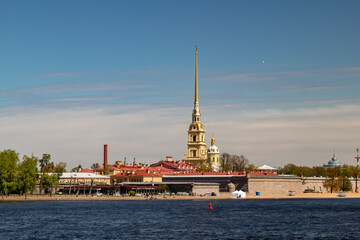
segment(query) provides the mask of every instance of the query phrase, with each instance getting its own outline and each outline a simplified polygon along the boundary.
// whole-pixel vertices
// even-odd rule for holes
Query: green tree
[[[39,161],[40,167],[40,171],[41,173],[48,172],[52,172],[50,171],[52,167],[51,164],[50,159],[51,161],[51,155],[49,154],[43,154],[42,158]]]
[[[45,177],[48,178],[48,174],[46,173],[53,172],[55,167],[53,162],[50,162],[51,158],[51,155],[49,154],[43,154],[43,157],[39,160],[41,176],[40,181],[40,194],[42,194],[42,191],[45,185],[46,185],[50,182],[48,181],[45,183],[44,184],[44,179]]]
[[[59,182],[60,178],[65,171],[66,173],[66,163],[60,161],[59,163],[55,165],[54,169],[54,173],[57,178],[57,184],[55,184],[55,191],[57,191],[57,187],[59,184]]]
[[[59,181],[57,176],[55,175],[57,174],[52,174],[44,173],[42,183],[43,188],[45,189],[45,193],[52,193],[54,187],[59,185]]]
[[[339,189],[342,191],[351,191],[352,189],[352,184],[349,178],[348,177],[344,177],[343,176],[339,177],[339,182],[340,184]]]
[[[201,162],[197,165],[197,167],[202,172],[212,172],[213,170],[211,164],[209,160],[205,160]]]
[[[60,161],[59,163],[55,165],[54,169],[54,173],[56,173],[59,178],[62,174],[62,173],[66,172],[66,166],[67,164],[63,162]]]
[[[293,175],[297,175],[300,176],[301,174],[301,170],[299,170],[299,167],[294,164],[288,164],[286,165],[282,168],[279,169],[279,174]]]
[[[113,166],[111,165],[107,165],[103,170],[103,175],[107,175],[112,174],[113,170]]]
[[[0,153],[0,193],[3,194],[8,194],[11,192],[15,191],[17,187],[17,164],[19,160],[18,153],[17,153],[13,150],[7,149],[9,150],[5,150]]]
[[[312,168],[312,176],[321,177],[325,177],[326,175],[326,171],[324,167],[316,166]]]
[[[23,158],[23,161],[18,164],[18,185],[17,183],[18,190],[20,194],[27,194],[27,192],[32,191],[36,185],[38,180],[38,171],[37,166],[38,162],[38,158],[33,156],[29,157],[25,155]]]
[[[101,167],[99,163],[93,163],[90,168],[95,172],[97,168],[100,168]]]
[[[346,177],[352,177],[352,175],[351,166],[350,166],[346,164],[344,164],[341,169],[342,170],[341,172],[341,176]]]
[[[72,167],[71,172],[79,172],[80,168],[78,166],[73,168]]]
[[[326,178],[323,183],[323,186],[327,188],[330,188],[330,192],[336,191],[339,190],[340,187],[342,183],[342,179],[338,178],[341,176],[341,168],[339,167],[333,167],[335,168],[330,168],[328,171]]]
[[[254,164],[250,164],[246,167],[246,171],[250,172],[254,172],[258,171],[258,169]]]
[[[350,174],[351,172],[351,177],[355,178],[355,191],[358,192],[358,181],[360,174],[360,170],[358,166],[349,166]]]
[[[76,167],[72,168],[71,172],[80,172],[82,170],[82,166],[80,164]]]

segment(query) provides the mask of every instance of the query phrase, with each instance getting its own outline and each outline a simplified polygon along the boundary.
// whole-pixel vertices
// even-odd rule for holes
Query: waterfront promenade
[[[311,199],[342,198],[360,198],[360,193],[347,193],[347,197],[339,197],[337,193],[308,193],[300,194],[293,196],[283,194],[265,195],[256,196],[252,195],[247,195],[246,199],[235,199],[230,197],[230,193],[222,193],[218,196],[165,196],[159,195],[153,196],[158,200],[205,200],[212,201],[210,200],[232,199],[236,200],[257,199]],[[110,201],[133,200],[137,201],[146,200],[150,199],[143,196],[137,196],[133,197],[127,196],[126,197],[120,196],[108,196],[106,195],[102,196],[78,195],[80,196],[70,195],[28,195],[26,199],[22,196],[16,195],[12,195],[5,197],[0,197],[0,202],[17,201]]]

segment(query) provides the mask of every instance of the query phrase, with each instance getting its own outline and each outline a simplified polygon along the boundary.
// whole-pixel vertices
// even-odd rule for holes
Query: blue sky
[[[23,154],[51,153],[54,161],[66,161],[70,167],[80,163],[86,166],[102,160],[102,145],[108,143],[110,161],[134,157],[143,162],[155,162],[169,155],[181,160],[186,150],[186,128],[190,122],[193,100],[194,62],[194,46],[199,45],[200,104],[208,140],[214,131],[220,151],[246,155],[252,163],[280,166],[290,162],[300,165],[320,165],[330,159],[334,147],[341,162],[352,164],[355,148],[359,146],[359,119],[360,35],[358,27],[360,2],[353,1],[167,1],[0,1],[0,83],[0,143],[1,149],[12,148]]]

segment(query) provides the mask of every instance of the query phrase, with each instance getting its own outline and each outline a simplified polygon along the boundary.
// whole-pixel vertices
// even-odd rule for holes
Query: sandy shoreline
[[[15,195],[11,195],[6,197],[0,197],[0,202],[31,201],[111,201],[134,200],[149,200],[144,197],[133,197],[111,196],[90,196],[80,195],[77,197],[73,195],[72,196],[66,195],[54,195],[50,196],[46,195],[28,195],[26,199],[22,196]],[[347,197],[339,197],[337,193],[308,193],[292,196],[281,194],[268,195],[260,196],[248,195],[246,199],[314,199],[337,198],[360,198],[360,193],[347,193]],[[210,200],[234,199],[230,197],[230,193],[223,193],[218,196],[207,197],[193,196],[166,196],[166,199],[162,196],[155,196],[157,200],[205,200],[212,201]]]

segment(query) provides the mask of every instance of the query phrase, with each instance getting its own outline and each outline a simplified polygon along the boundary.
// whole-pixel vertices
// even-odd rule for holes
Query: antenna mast
[[[357,161],[357,167],[359,167],[359,158],[360,160],[359,153],[359,148],[356,149],[357,153],[357,155],[358,156],[354,157]]]

